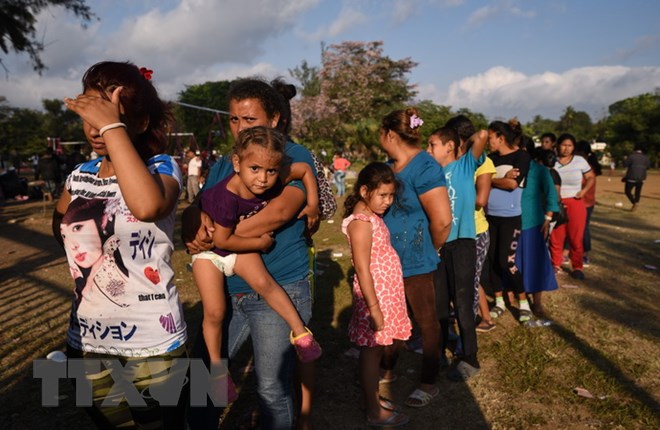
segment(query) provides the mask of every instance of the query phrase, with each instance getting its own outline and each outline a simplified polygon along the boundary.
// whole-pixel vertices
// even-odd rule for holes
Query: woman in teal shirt
[[[434,279],[439,261],[438,253],[450,234],[452,216],[443,169],[429,154],[423,151],[419,144],[420,135],[419,130],[423,122],[414,108],[392,112],[383,118],[380,131],[380,143],[391,159],[389,163],[401,185],[401,191],[396,202],[383,217],[390,232],[391,241],[401,260],[404,279],[404,289],[415,320],[421,331],[423,352],[420,386],[408,397],[406,404],[411,407],[424,407],[438,394],[439,390],[435,383],[439,368],[441,337],[434,287]],[[388,349],[383,365],[385,372],[383,380],[393,380],[392,370],[396,362],[396,346]]]
[[[558,195],[548,168],[543,165],[540,156],[541,152],[536,149],[533,140],[526,136],[522,136],[521,143],[521,148],[529,153],[533,159],[531,163],[527,178],[527,185],[522,194],[522,234],[516,254],[516,265],[522,272],[524,288],[527,294],[531,294],[533,299],[532,310],[537,317],[545,317],[542,305],[542,292],[547,291],[552,291],[558,288],[547,245],[547,241],[552,213],[559,211],[558,202]]]

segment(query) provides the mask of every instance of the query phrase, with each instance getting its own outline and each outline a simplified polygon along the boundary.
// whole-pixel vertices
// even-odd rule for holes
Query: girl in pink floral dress
[[[342,224],[342,232],[347,235],[352,253],[352,259],[356,274],[353,287],[353,312],[349,327],[349,337],[360,349],[360,380],[365,398],[368,425],[396,427],[408,423],[409,417],[396,411],[392,403],[379,397],[380,362],[385,345],[390,345],[396,340],[407,340],[411,333],[411,324],[407,314],[401,265],[398,255],[391,245],[389,232],[381,217],[393,203],[397,187],[397,182],[390,167],[382,163],[371,163],[360,172],[352,194],[345,201],[345,218]]]

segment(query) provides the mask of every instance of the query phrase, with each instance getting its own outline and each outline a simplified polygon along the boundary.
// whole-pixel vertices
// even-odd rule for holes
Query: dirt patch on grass
[[[578,286],[573,289],[562,288],[546,296],[546,309],[555,323],[547,328],[528,329],[520,326],[509,312],[503,316],[493,332],[478,335],[482,373],[467,383],[450,383],[442,374],[438,382],[441,394],[431,405],[420,410],[405,409],[411,416],[410,429],[609,428],[659,428],[660,335],[659,272],[649,267],[660,268],[660,174],[653,172],[645,185],[639,210],[630,213],[619,176],[598,177],[598,202],[592,218],[593,252],[584,283],[560,275],[559,284]],[[74,406],[74,393],[67,382],[60,382],[61,406],[54,408],[41,407],[41,382],[32,378],[32,361],[56,349],[63,349],[72,288],[63,253],[50,234],[50,218],[43,215],[41,202],[5,203],[0,212],[0,428],[35,429],[94,428],[84,412]],[[344,354],[351,348],[346,336],[351,303],[349,280],[351,272],[349,250],[339,228],[341,219],[338,213],[331,225],[325,221],[315,239],[319,270],[312,328],[324,347],[325,354],[319,362],[313,421],[317,429],[340,429],[365,428],[360,389],[357,383],[357,360]],[[189,259],[178,241],[173,261],[191,340],[201,318],[198,294],[185,266]],[[400,379],[384,388],[384,394],[401,404],[418,383],[421,355],[404,351],[397,369]],[[240,400],[231,409],[223,427],[229,428],[254,405],[253,377],[247,372]],[[583,387],[602,399],[588,399],[573,394],[574,387]],[[247,348],[235,368],[243,370],[250,356]]]

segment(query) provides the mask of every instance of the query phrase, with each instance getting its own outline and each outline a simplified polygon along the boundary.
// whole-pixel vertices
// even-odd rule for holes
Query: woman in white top
[[[572,267],[571,276],[580,280],[584,279],[583,266],[583,239],[586,223],[587,212],[582,197],[594,185],[595,176],[588,162],[582,157],[574,154],[576,143],[575,137],[569,134],[562,134],[558,139],[558,158],[554,168],[558,172],[561,179],[560,197],[567,210],[568,222],[555,228],[552,232],[550,240],[551,259],[557,273],[561,273],[562,254],[563,246],[567,236],[570,244],[570,251],[569,255]]]

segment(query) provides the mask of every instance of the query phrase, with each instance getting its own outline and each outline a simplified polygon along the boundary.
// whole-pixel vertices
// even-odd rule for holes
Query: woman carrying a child
[[[226,315],[227,323],[222,349],[231,359],[250,336],[252,341],[259,408],[261,413],[261,428],[292,428],[295,420],[292,392],[292,382],[296,356],[290,341],[290,326],[238,275],[225,279],[229,298]],[[298,217],[306,202],[306,191],[300,181],[292,181],[283,187],[281,193],[256,214],[238,223],[234,231],[236,235],[247,237],[259,237],[274,231],[273,246],[261,254],[265,266],[272,277],[288,295],[303,322],[307,324],[311,316],[311,297],[309,273],[310,263],[305,235],[306,219]],[[269,84],[257,79],[243,79],[232,83],[229,94],[230,128],[235,138],[242,130],[258,126],[276,128],[285,102],[280,94]],[[182,224],[184,240],[191,254],[209,250],[212,244],[212,223],[201,224],[201,211],[193,204],[184,212]],[[234,172],[234,165],[224,156],[210,171],[202,194]],[[287,140],[283,151],[292,163],[303,162],[309,165],[314,173],[312,156],[306,148]],[[209,419],[217,425],[217,418]]]

